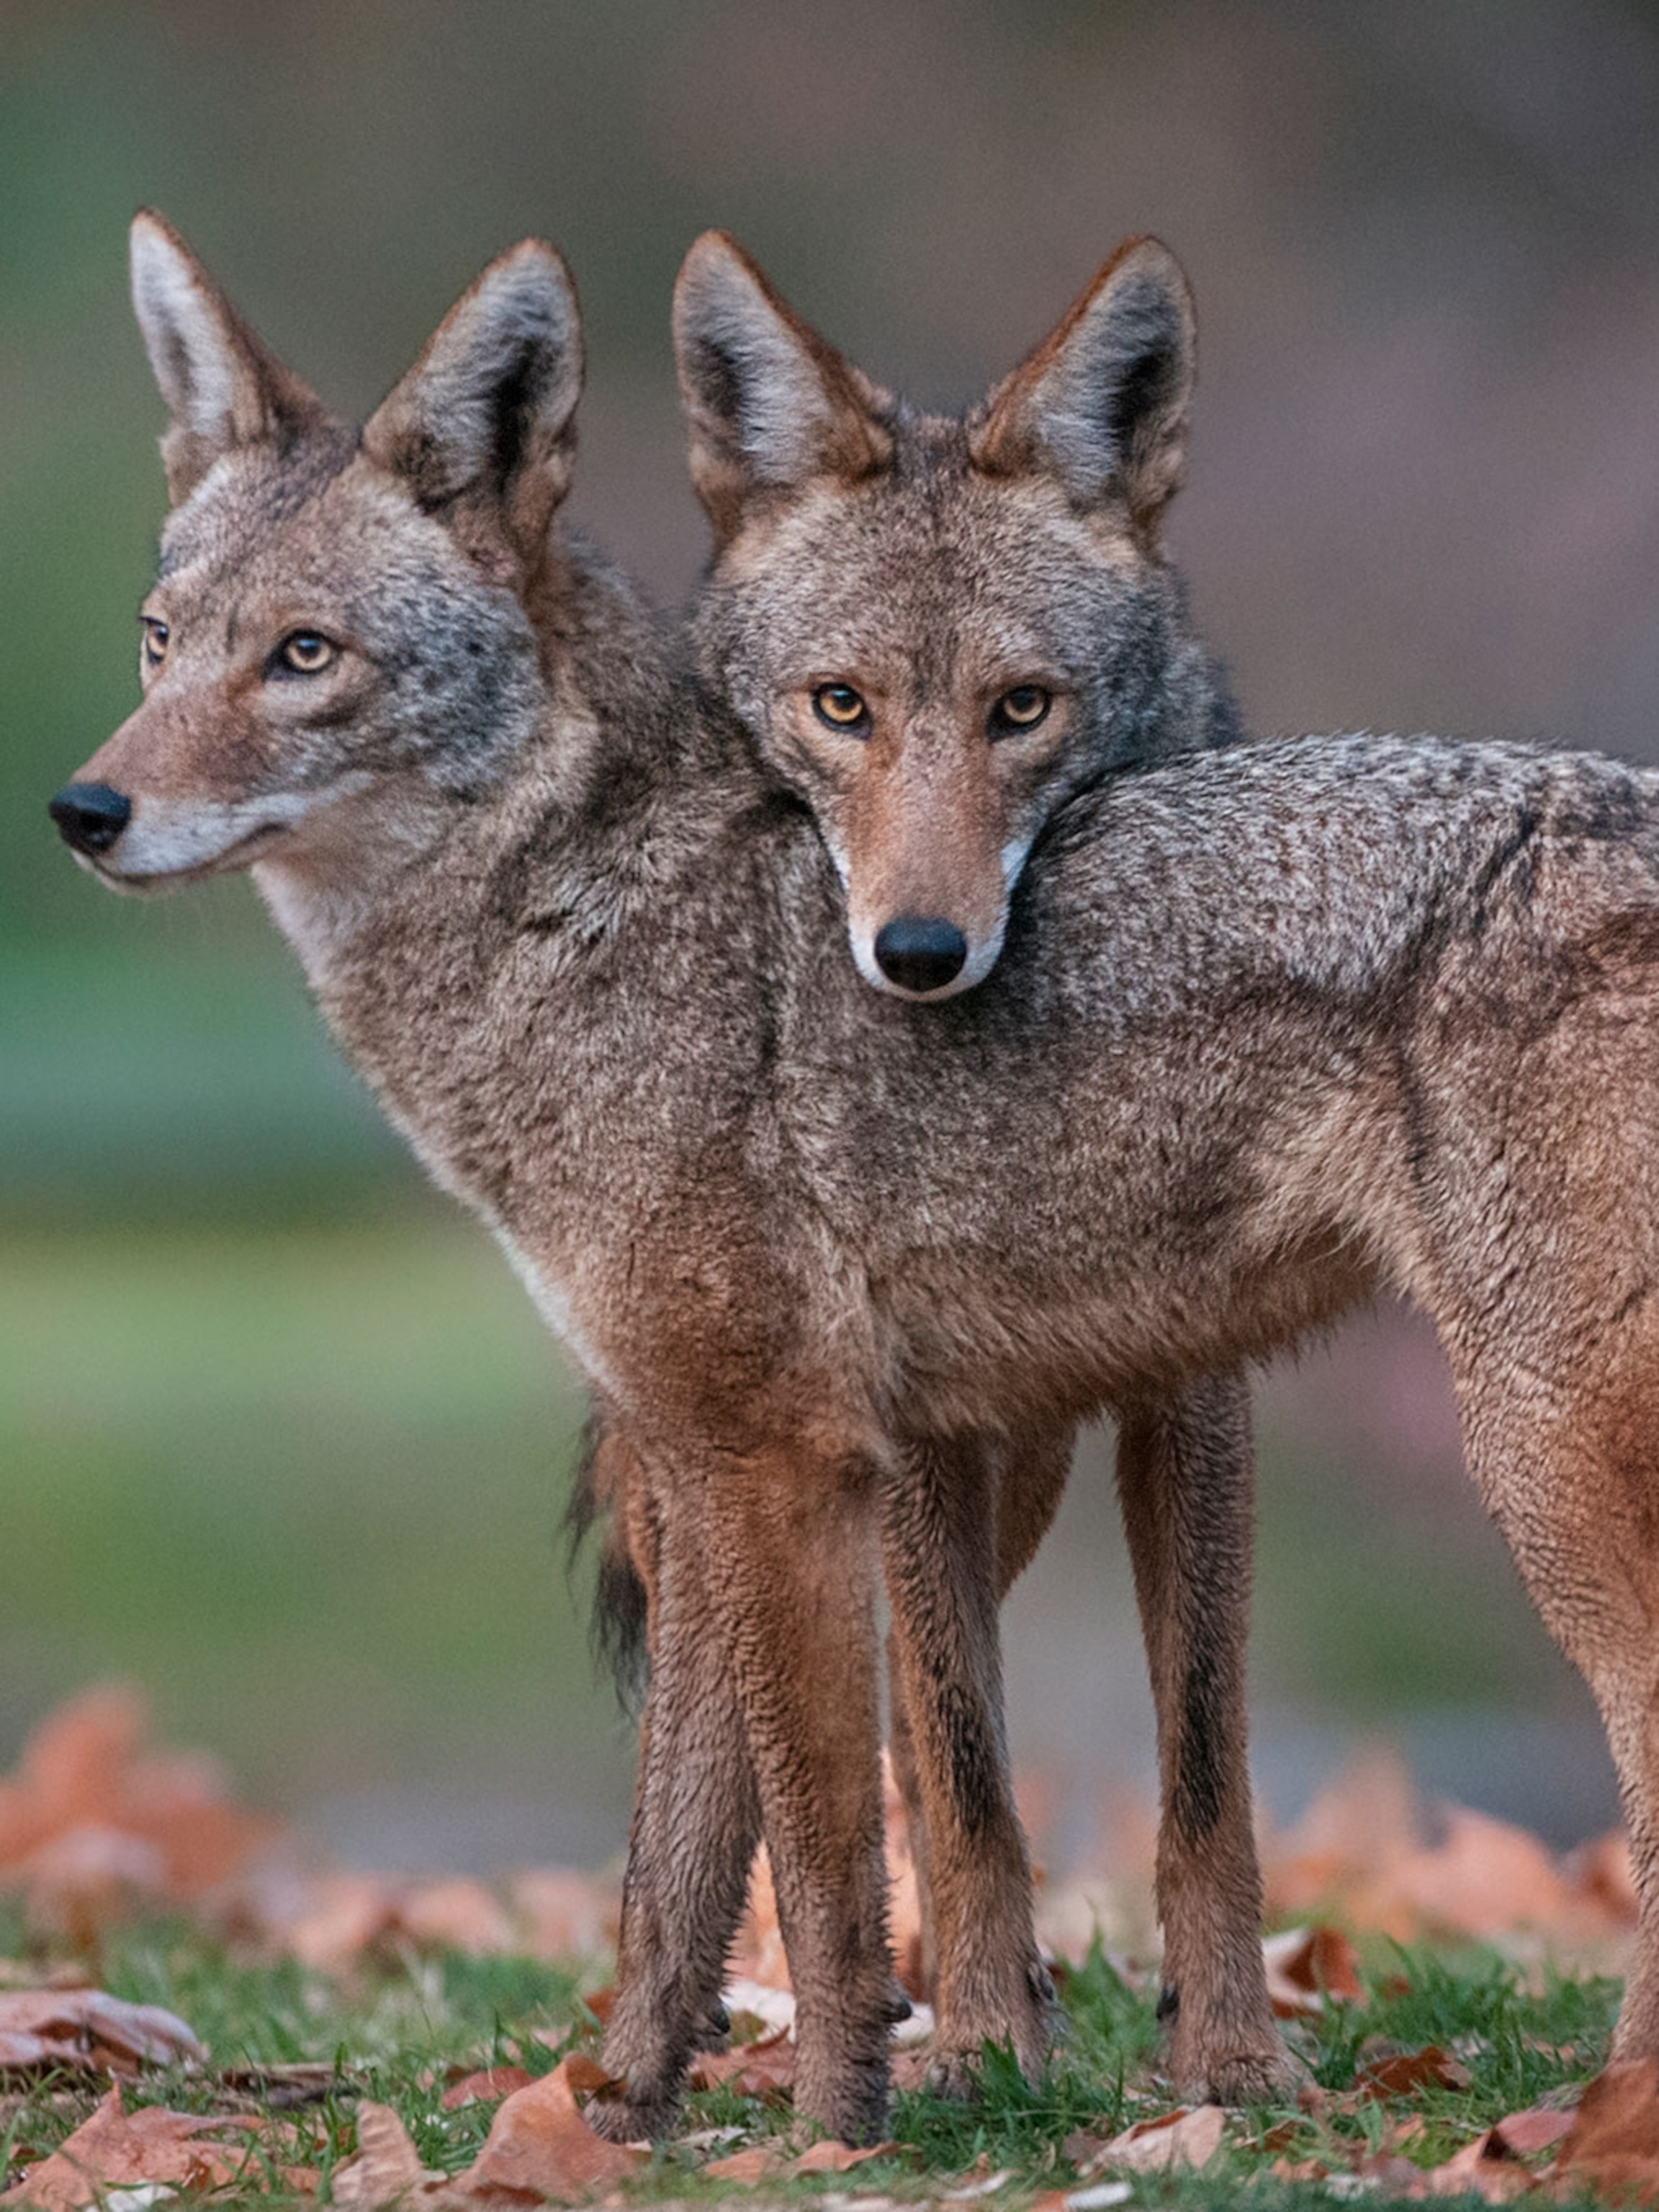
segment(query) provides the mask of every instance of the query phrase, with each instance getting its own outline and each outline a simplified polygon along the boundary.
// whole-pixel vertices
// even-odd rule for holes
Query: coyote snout
[[[964,934],[952,923],[939,917],[905,915],[885,925],[877,933],[873,945],[875,962],[883,976],[894,987],[917,995],[935,994],[957,983],[969,963],[969,946]]]
[[[860,974],[875,987],[915,997],[939,998],[972,988],[988,975],[1002,950],[1012,890],[1030,841],[1023,809],[1006,773],[1020,766],[1013,756],[1036,750],[1035,739],[1002,750],[994,720],[1006,709],[974,697],[951,701],[950,712],[907,712],[894,694],[916,689],[915,676],[896,666],[884,685],[818,684],[798,719],[799,777],[817,792],[818,820],[845,886],[850,944]],[[998,698],[1048,700],[1048,692],[1030,684],[1004,688]]]
[[[130,799],[105,784],[76,782],[68,786],[50,801],[48,811],[65,842],[78,853],[92,856],[106,852],[120,835],[131,813]]]

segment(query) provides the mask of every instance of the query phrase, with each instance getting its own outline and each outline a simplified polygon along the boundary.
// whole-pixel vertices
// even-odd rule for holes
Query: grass
[[[482,2144],[494,2107],[476,2104],[446,2112],[441,2092],[457,2069],[512,2063],[539,2075],[597,2031],[571,1973],[515,1958],[408,1957],[351,1987],[325,1982],[295,1966],[237,1964],[187,1926],[152,1923],[114,1934],[99,1963],[104,1984],[119,1996],[168,2006],[190,2021],[209,2047],[214,2069],[333,2061],[341,2087],[318,2104],[278,2115],[282,2160],[327,2172],[355,2148],[354,2102],[362,2095],[395,2106],[428,2166],[453,2173],[469,2165]],[[1196,2207],[1231,2202],[1243,2185],[1261,2207],[1331,2202],[1323,2185],[1275,2179],[1274,2160],[1321,2158],[1339,2174],[1409,2112],[1424,2122],[1407,2154],[1432,2165],[1505,2114],[1581,2083],[1599,2067],[1617,2002],[1616,1983],[1522,1974],[1491,1952],[1389,1948],[1374,1954],[1370,1996],[1290,2033],[1328,2100],[1317,2117],[1289,2106],[1238,2116],[1219,2154],[1201,2174],[1136,2177],[1135,2202]],[[769,2184],[762,2197],[806,2199],[833,2192],[922,2201],[978,2174],[1010,2172],[994,2201],[1017,2207],[1035,2194],[1073,2185],[1078,2134],[1100,2139],[1172,2102],[1156,2075],[1155,1990],[1124,1975],[1097,1950],[1064,1984],[1069,2038],[1040,2085],[1025,2084],[1007,2054],[988,2049],[980,2100],[963,2106],[918,2090],[896,2096],[891,2131],[899,2150],[845,2176]],[[1459,2056],[1469,2086],[1367,2102],[1344,2096],[1362,2063],[1431,2042]],[[96,2091],[59,2081],[38,2086],[13,2109],[3,2146],[11,2168],[46,2153],[90,2112]],[[720,2088],[688,2100],[686,2130],[737,2130],[720,2148],[805,2132],[790,2113]],[[699,2172],[709,2148],[663,2148],[629,2191],[636,2200],[704,2199],[732,2193]],[[225,2108],[216,2075],[173,2071],[145,2077],[138,2098],[194,2112]],[[250,2172],[239,2198],[275,2203],[289,2193],[277,2179]]]

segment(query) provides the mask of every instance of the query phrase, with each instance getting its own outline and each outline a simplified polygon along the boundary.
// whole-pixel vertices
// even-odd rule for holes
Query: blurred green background
[[[590,330],[578,512],[667,599],[690,587],[702,544],[683,466],[666,334],[668,288],[685,244],[711,222],[741,235],[800,307],[876,374],[941,403],[969,398],[1038,338],[1122,234],[1156,228],[1186,260],[1200,301],[1203,376],[1190,484],[1174,527],[1204,626],[1230,659],[1255,727],[1379,726],[1542,734],[1643,754],[1659,723],[1659,16],[1621,0],[1195,0],[1176,9],[1133,0],[501,0],[98,5],[0,4],[0,1757],[52,1699],[96,1674],[130,1673],[151,1688],[168,1732],[220,1747],[252,1789],[356,1857],[427,1864],[605,1855],[622,1840],[630,1746],[587,1661],[554,1534],[580,1408],[527,1304],[480,1233],[430,1195],[319,1032],[292,962],[242,882],[149,905],[112,901],[69,865],[42,810],[134,700],[134,621],[161,510],[159,411],[125,300],[125,225],[140,203],[167,212],[272,342],[344,410],[366,410],[488,256],[529,230],[554,236],[576,267]],[[1443,1377],[1420,1330],[1384,1316],[1266,1384],[1256,1741],[1267,1795],[1285,1813],[1361,1729],[1402,1736],[1426,1780],[1571,1838],[1611,1815],[1611,1780],[1585,1698],[1548,1649],[1461,1478]],[[1112,1778],[1150,1772],[1147,1702],[1101,1449],[1011,1616],[1011,1697],[1020,1754],[1047,1775],[1063,1850]]]

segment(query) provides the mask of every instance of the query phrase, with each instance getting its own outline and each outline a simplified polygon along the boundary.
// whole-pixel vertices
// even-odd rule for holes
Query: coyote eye
[[[1046,719],[1052,704],[1052,694],[1036,684],[1024,684],[1012,688],[997,701],[989,716],[992,737],[1005,736],[1034,729]]]
[[[866,702],[858,690],[844,684],[830,683],[819,685],[812,695],[812,704],[818,719],[832,729],[847,733],[861,733],[867,729],[871,717]]]
[[[166,659],[170,637],[169,625],[158,618],[142,617],[141,657],[143,664],[152,669],[159,669]]]
[[[283,667],[295,673],[307,675],[318,673],[330,666],[337,657],[337,649],[331,641],[319,634],[306,630],[298,630],[287,636],[279,647],[276,658]]]

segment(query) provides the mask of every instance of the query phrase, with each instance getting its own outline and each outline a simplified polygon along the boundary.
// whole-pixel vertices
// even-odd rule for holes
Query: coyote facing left
[[[577,343],[574,295],[550,251],[527,247],[488,271],[361,436],[338,428],[244,329],[171,235],[152,222],[137,239],[139,311],[168,403],[171,488],[143,704],[55,805],[79,858],[131,888],[249,864],[339,1034],[436,1175],[489,1220],[582,1363],[629,1455],[622,1510],[649,1594],[652,1665],[608,2063],[627,2085],[599,2118],[623,2136],[664,2130],[716,1997],[757,1834],[769,1843],[799,2000],[799,2105],[837,2134],[867,2137],[884,2118],[888,2015],[873,1618],[878,1521],[927,1793],[944,2021],[1040,2055],[1046,2020],[1000,1728],[990,1456],[951,1450],[1110,1410],[1146,1436],[1148,1545],[1136,1562],[1168,1730],[1170,1815],[1183,1838],[1173,2031],[1177,2067],[1268,2083],[1278,2053],[1244,2041],[1201,1870],[1242,1778],[1217,1763],[1238,1692],[1204,1639],[1205,1595],[1219,1579],[1239,1602],[1249,1535],[1192,1470],[1175,1485],[1155,1409],[1195,1380],[1272,1352],[1389,1283],[1431,1314],[1452,1365],[1470,1463],[1547,1621],[1597,1694],[1632,1820],[1643,1921],[1615,2049],[1659,2055],[1659,1570],[1651,1507],[1659,1318],[1659,779],[1601,762],[1428,741],[1298,740],[1200,754],[1074,797],[1032,858],[999,962],[976,990],[928,1006],[870,991],[844,956],[842,890],[819,839],[717,705],[695,718],[635,602],[548,522],[567,472]]]

